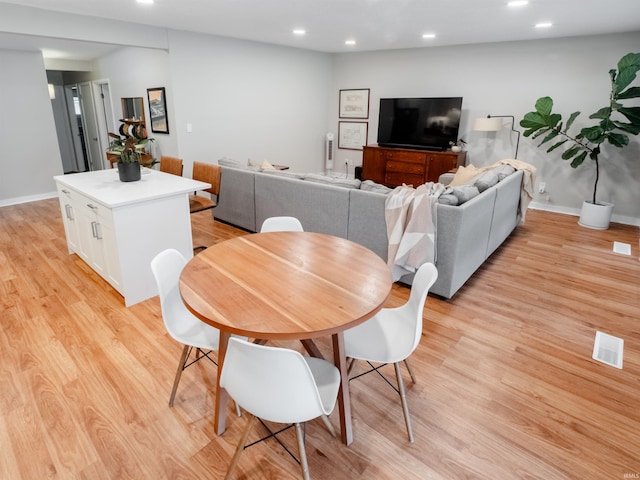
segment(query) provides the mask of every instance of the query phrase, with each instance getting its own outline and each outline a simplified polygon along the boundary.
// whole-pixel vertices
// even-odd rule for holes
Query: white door
[[[88,161],[90,170],[99,170],[103,169],[103,159],[106,155],[101,149],[101,143],[99,139],[99,132],[97,120],[96,111],[92,87],[90,82],[78,83],[78,91],[82,115],[82,121]]]

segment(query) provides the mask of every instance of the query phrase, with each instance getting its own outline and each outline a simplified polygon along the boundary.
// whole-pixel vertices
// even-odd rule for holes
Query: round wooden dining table
[[[188,309],[202,321],[220,330],[220,344],[218,352],[218,370],[222,370],[229,337],[234,334],[261,341],[278,340],[300,340],[310,355],[323,357],[313,340],[325,336],[332,336],[333,360],[342,375],[338,401],[342,442],[349,445],[353,440],[347,370],[343,332],[375,315],[384,305],[391,291],[392,282],[390,270],[382,259],[367,248],[343,238],[312,232],[271,232],[241,236],[213,245],[191,259],[181,273],[179,286],[182,297]],[[215,431],[221,435],[226,427],[227,393],[219,384],[218,374],[215,404]]]

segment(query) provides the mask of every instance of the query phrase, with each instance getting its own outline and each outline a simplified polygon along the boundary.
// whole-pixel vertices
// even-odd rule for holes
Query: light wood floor
[[[309,422],[305,433],[312,479],[619,479],[640,477],[640,273],[638,228],[616,225],[603,233],[578,227],[574,217],[530,210],[526,221],[450,302],[429,296],[424,314],[423,338],[411,361],[419,382],[413,386],[405,375],[416,441],[409,445],[396,393],[372,374],[351,382],[355,440],[349,448],[330,436],[320,421]],[[157,297],[126,309],[121,298],[75,255],[68,255],[57,199],[0,208],[0,479],[217,479],[223,476],[245,421],[230,413],[229,428],[221,438],[212,431],[215,371],[210,364],[192,367],[184,373],[173,409],[167,403],[181,348],[164,331]],[[298,479],[298,465],[276,444],[272,440],[247,449],[236,472],[241,479]],[[620,370],[591,360],[596,329],[625,339],[624,369]],[[206,211],[194,217],[194,244],[210,244],[245,233],[212,220]],[[611,254],[613,240],[632,244],[632,257]],[[406,301],[408,288],[395,286],[389,306]],[[295,450],[292,433],[283,438]]]

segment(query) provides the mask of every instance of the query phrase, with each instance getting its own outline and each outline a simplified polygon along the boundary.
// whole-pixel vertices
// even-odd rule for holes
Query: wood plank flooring
[[[329,435],[320,420],[307,423],[306,442],[312,479],[611,479],[640,478],[640,291],[639,228],[614,224],[607,232],[579,228],[574,217],[529,210],[526,221],[449,302],[429,296],[424,314],[423,338],[411,361],[419,382],[413,386],[405,375],[416,442],[409,445],[397,394],[373,374],[351,382],[355,442],[348,448]],[[168,399],[181,348],[164,330],[157,297],[126,309],[120,296],[75,255],[68,255],[58,202],[54,199],[0,208],[0,479],[222,479],[245,421],[230,412],[227,432],[218,438],[213,430],[215,368],[209,363],[190,367],[183,375],[174,408],[168,408]],[[237,472],[238,479],[299,479],[298,466],[274,441],[267,441],[245,450]],[[596,329],[624,338],[624,368],[620,370],[590,359]],[[212,220],[207,211],[193,217],[194,243],[208,245],[247,233]],[[396,284],[388,305],[403,304],[410,291]],[[632,244],[631,257],[611,253],[613,240]],[[295,435],[287,433],[283,439],[295,452]]]

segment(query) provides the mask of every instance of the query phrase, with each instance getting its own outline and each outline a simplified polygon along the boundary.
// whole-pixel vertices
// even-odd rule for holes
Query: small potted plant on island
[[[146,146],[152,139],[133,136],[128,136],[122,137],[116,134],[109,132],[109,136],[113,139],[109,146],[109,152],[118,156],[118,161],[117,163],[120,181],[126,182],[137,181],[141,179],[141,159],[145,151]],[[151,165],[155,163],[153,159]]]
[[[560,147],[565,148],[560,157],[564,160],[571,160],[571,167],[576,168],[581,165],[588,156],[595,164],[595,177],[592,198],[583,202],[579,224],[588,228],[605,229],[609,226],[613,205],[605,202],[598,202],[596,196],[600,171],[599,157],[602,145],[606,142],[615,147],[622,148],[629,144],[629,135],[636,135],[640,134],[640,107],[623,105],[622,101],[640,97],[640,86],[630,87],[640,69],[640,53],[629,53],[620,59],[616,69],[609,70],[611,85],[609,104],[588,117],[599,121],[596,125],[582,128],[576,135],[568,132],[580,112],[573,112],[564,125],[560,114],[552,113],[553,101],[550,97],[539,98],[535,105],[535,111],[526,114],[519,124],[526,129],[523,133],[525,137],[537,138],[544,135],[539,147],[554,139],[557,140],[546,149],[548,153]]]

